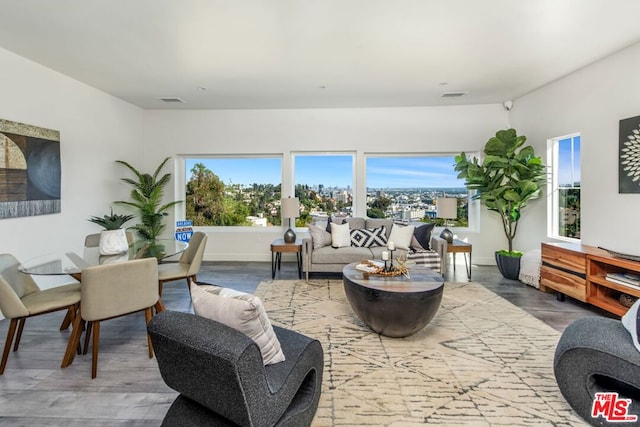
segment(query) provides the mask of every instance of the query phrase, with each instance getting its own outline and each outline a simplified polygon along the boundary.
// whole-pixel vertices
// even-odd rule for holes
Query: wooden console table
[[[611,256],[608,252],[592,246],[567,243],[541,243],[542,259],[540,289],[544,291],[556,291],[560,300],[565,295],[601,308],[611,313],[621,316],[629,309],[620,303],[620,295],[625,294],[635,298],[640,298],[640,288],[619,284],[607,279],[607,274],[614,273],[630,273],[640,275],[640,263]]]

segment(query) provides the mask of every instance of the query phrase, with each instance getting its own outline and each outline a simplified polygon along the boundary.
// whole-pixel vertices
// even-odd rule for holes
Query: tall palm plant
[[[119,160],[115,161],[123,165],[136,175],[137,180],[129,178],[122,178],[123,181],[131,185],[133,188],[130,194],[132,201],[117,201],[116,203],[122,204],[137,209],[140,216],[140,223],[130,228],[136,231],[139,237],[145,240],[155,240],[162,232],[166,226],[163,220],[168,214],[168,209],[183,201],[173,201],[163,205],[164,188],[171,178],[171,174],[167,173],[158,179],[160,172],[170,158],[168,156],[156,169],[153,174],[143,173],[139,171],[129,163]]]

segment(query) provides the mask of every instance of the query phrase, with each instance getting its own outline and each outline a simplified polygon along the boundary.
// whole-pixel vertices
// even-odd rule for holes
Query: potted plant
[[[88,220],[103,227],[105,229],[100,233],[99,250],[101,255],[112,255],[122,253],[128,249],[128,243],[125,230],[122,228],[125,223],[133,218],[133,215],[115,214],[111,208],[110,214],[102,217],[97,216],[93,216]]]
[[[484,206],[500,215],[504,232],[508,242],[508,249],[496,251],[496,262],[503,276],[517,281],[519,273],[521,252],[513,250],[513,244],[522,210],[530,200],[538,198],[543,184],[547,182],[547,170],[540,157],[535,156],[534,149],[530,146],[524,146],[526,136],[517,134],[515,129],[499,130],[484,146],[484,158],[481,163],[474,157],[470,162],[464,152],[455,157],[455,170],[459,173],[457,178],[463,178],[468,189],[477,191],[471,199],[479,199]]]
[[[131,197],[132,201],[117,201],[117,203],[129,206],[138,210],[141,222],[129,228],[136,231],[140,238],[147,241],[153,241],[161,234],[165,227],[164,221],[164,217],[168,215],[168,210],[182,201],[173,201],[162,205],[162,201],[164,194],[164,188],[171,178],[171,174],[167,173],[158,179],[161,170],[170,158],[168,156],[156,169],[153,174],[143,173],[125,161],[117,160],[116,162],[126,166],[130,171],[134,173],[137,179],[125,178],[121,179],[132,186]]]

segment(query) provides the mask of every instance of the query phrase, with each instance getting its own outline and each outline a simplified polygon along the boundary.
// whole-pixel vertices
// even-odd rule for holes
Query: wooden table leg
[[[61,368],[66,368],[73,362],[75,355],[76,350],[80,344],[80,340],[82,331],[82,325],[81,327],[82,320],[80,307],[77,311],[73,322],[72,331],[70,335],[67,347],[62,361]]]

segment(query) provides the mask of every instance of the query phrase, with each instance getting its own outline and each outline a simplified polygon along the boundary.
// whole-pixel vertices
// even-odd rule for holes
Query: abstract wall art
[[[620,120],[619,129],[619,193],[640,193],[640,116],[636,116],[631,118]]]
[[[60,137],[58,131],[6,120],[0,119],[0,218],[7,218],[60,213],[61,183]]]

